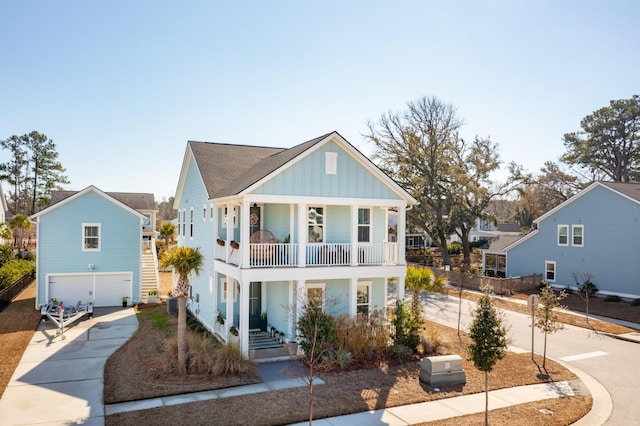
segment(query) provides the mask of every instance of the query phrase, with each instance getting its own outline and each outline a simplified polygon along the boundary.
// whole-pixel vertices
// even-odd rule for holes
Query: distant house
[[[332,314],[366,314],[386,307],[388,278],[393,277],[398,281],[398,297],[403,298],[406,267],[404,258],[405,210],[417,202],[413,198],[335,131],[288,149],[191,141],[187,144],[174,204],[178,212],[178,245],[199,247],[204,255],[204,269],[199,275],[191,277],[192,291],[187,307],[204,325],[226,339],[231,339],[230,328],[237,328],[242,353],[249,356],[250,331],[264,329],[267,325],[283,334],[286,341],[296,340],[296,321],[303,303],[311,298],[325,297],[338,302],[330,308]],[[398,243],[389,240],[390,215],[394,215]]]
[[[636,258],[640,245],[640,184],[605,182],[595,182],[579,193],[535,220],[536,230],[522,237],[502,237],[494,241],[488,249],[483,251],[483,269],[488,275],[505,276],[520,276],[542,273],[544,279],[554,286],[576,288],[575,275],[591,274],[593,282],[603,294],[614,294],[623,297],[640,298],[640,263]]]
[[[123,297],[127,297],[131,303],[145,300],[149,290],[158,288],[157,271],[157,260],[155,256],[155,240],[151,239],[155,232],[150,224],[155,223],[155,202],[152,194],[140,193],[105,193],[92,185],[81,191],[53,191],[50,206],[32,216],[38,225],[37,246],[37,284],[36,307],[46,304],[52,298],[74,304],[78,301],[93,302],[95,307],[120,305]]]

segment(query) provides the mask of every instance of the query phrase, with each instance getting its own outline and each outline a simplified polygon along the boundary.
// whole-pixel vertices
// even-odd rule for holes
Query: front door
[[[262,298],[261,292],[262,284],[261,282],[251,282],[249,290],[249,329],[263,329],[262,324],[261,318],[262,308],[261,304]]]

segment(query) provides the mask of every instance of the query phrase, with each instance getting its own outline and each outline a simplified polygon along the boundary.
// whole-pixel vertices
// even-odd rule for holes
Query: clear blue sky
[[[556,161],[563,152],[562,135],[578,129],[581,118],[614,100],[640,93],[640,1],[615,1],[291,1],[101,1],[4,1],[0,5],[0,139],[37,130],[54,140],[71,184],[64,189],[81,189],[92,184],[105,191],[153,192],[159,201],[174,194],[187,140],[289,147],[335,129],[367,155],[373,150],[362,138],[368,120],[377,120],[383,112],[403,110],[407,101],[431,95],[455,106],[465,121],[462,137],[488,136],[499,145],[503,163],[514,161],[536,173],[546,160]],[[7,161],[7,153],[0,151],[0,161]]]

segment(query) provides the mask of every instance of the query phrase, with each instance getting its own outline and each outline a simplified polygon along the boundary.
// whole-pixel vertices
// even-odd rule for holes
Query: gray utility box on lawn
[[[458,355],[444,355],[442,356],[435,356],[422,358],[420,362],[420,380],[431,386],[437,386],[459,384],[466,384],[466,378],[465,373],[461,365],[462,358]]]

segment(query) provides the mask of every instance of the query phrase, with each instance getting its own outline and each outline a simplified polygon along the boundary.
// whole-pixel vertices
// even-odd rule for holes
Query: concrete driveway
[[[49,321],[41,322],[12,377],[4,394],[0,400],[0,425],[67,425],[71,424],[104,425],[103,384],[104,367],[108,357],[127,341],[137,331],[138,323],[133,308],[95,308],[94,317],[82,319],[65,329],[64,339],[56,335],[57,328]]]

